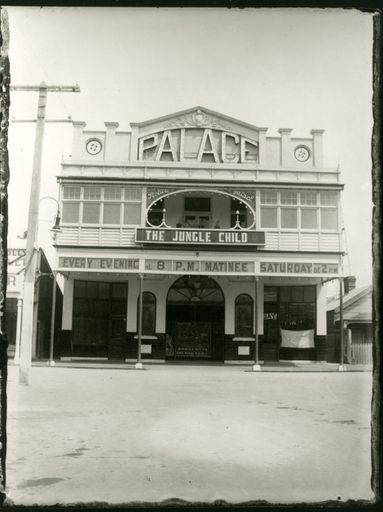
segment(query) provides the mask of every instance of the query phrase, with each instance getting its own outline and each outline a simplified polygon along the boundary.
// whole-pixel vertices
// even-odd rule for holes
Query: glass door
[[[109,349],[108,354],[108,359],[120,359],[124,357],[125,342],[126,336],[126,326],[127,304],[127,283],[111,283],[110,302],[110,325],[109,329],[110,333]]]
[[[175,359],[190,359],[194,360],[199,359],[209,359],[211,356],[210,333],[210,323],[206,322],[177,322],[175,328],[175,336],[174,343]]]

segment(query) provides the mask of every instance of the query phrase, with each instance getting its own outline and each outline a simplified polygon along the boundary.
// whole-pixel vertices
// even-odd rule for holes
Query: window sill
[[[95,228],[107,228],[105,229],[112,228],[130,228],[128,229],[137,228],[141,228],[141,224],[99,224],[93,223],[95,224],[89,223],[73,223],[65,222],[67,223],[62,222],[60,226],[61,227],[63,228],[68,227],[74,227],[78,228],[81,227],[90,228],[88,227]]]
[[[233,339],[233,341],[253,341],[256,339],[253,337],[239,337],[235,336]]]
[[[158,340],[158,337],[153,335],[142,335],[141,338],[143,340]],[[138,339],[138,335],[136,335],[135,334],[134,339]]]

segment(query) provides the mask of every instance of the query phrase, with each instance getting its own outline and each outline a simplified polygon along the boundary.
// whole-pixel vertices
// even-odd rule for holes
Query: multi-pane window
[[[282,286],[280,289],[280,326],[282,329],[293,330],[300,330],[315,329],[315,303],[316,301],[315,286],[298,286],[286,287]]]
[[[320,211],[321,219],[321,223],[322,229],[336,229],[338,225],[337,197],[336,192],[330,191],[320,191],[320,203],[321,207]]]
[[[92,345],[96,350],[97,347],[106,346],[110,343],[110,338],[117,335],[116,326],[122,322],[123,332],[125,329],[126,323],[127,299],[127,283],[113,283],[94,281],[75,281],[74,285],[73,316],[73,322],[72,341],[73,345]]]
[[[318,227],[318,220],[317,209],[315,208],[301,208],[301,228],[304,229],[317,229]]]
[[[300,204],[303,205],[308,205],[313,206],[317,205],[317,192],[311,191],[301,191],[300,194]]]
[[[63,196],[62,219],[62,223],[78,224],[103,225],[141,225],[141,211],[142,191],[141,187],[102,186],[92,185],[65,185],[63,188]]]
[[[278,207],[270,205],[277,205],[278,201],[278,192],[274,190],[261,190],[260,194],[261,196],[261,227],[269,228],[278,227]]]
[[[297,203],[297,196],[298,196],[297,192],[287,191],[281,191],[280,194],[280,203],[283,205],[296,205]]]
[[[318,192],[312,190],[296,191],[261,190],[260,195],[260,204],[261,228],[316,230],[338,230],[338,192],[334,191],[322,191]]]
[[[281,228],[294,229],[298,228],[297,227],[297,216],[298,212],[297,208],[281,208]]]
[[[261,190],[261,203],[264,204],[277,204],[278,202],[278,195],[277,191],[273,190]]]

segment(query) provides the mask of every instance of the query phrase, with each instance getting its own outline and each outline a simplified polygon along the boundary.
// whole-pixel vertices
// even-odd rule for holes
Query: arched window
[[[150,292],[143,292],[143,299],[142,322],[142,335],[154,335],[156,326],[156,299],[154,294]],[[137,326],[139,315],[138,316],[139,309],[139,298],[138,296],[137,309]]]
[[[236,297],[235,304],[235,332],[236,336],[252,336],[253,332],[253,300],[248,294],[242,294]]]

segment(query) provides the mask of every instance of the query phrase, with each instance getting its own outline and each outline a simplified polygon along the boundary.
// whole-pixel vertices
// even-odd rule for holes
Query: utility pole
[[[23,315],[21,329],[20,352],[19,384],[29,385],[32,354],[33,338],[34,299],[35,293],[36,263],[37,261],[36,246],[38,231],[39,200],[40,192],[41,172],[42,154],[47,96],[47,92],[80,92],[79,86],[48,86],[43,82],[37,86],[24,85],[20,86],[10,86],[11,91],[39,91],[36,125],[35,140],[29,208],[26,247],[24,282],[23,293]],[[53,122],[60,122],[58,119]]]

